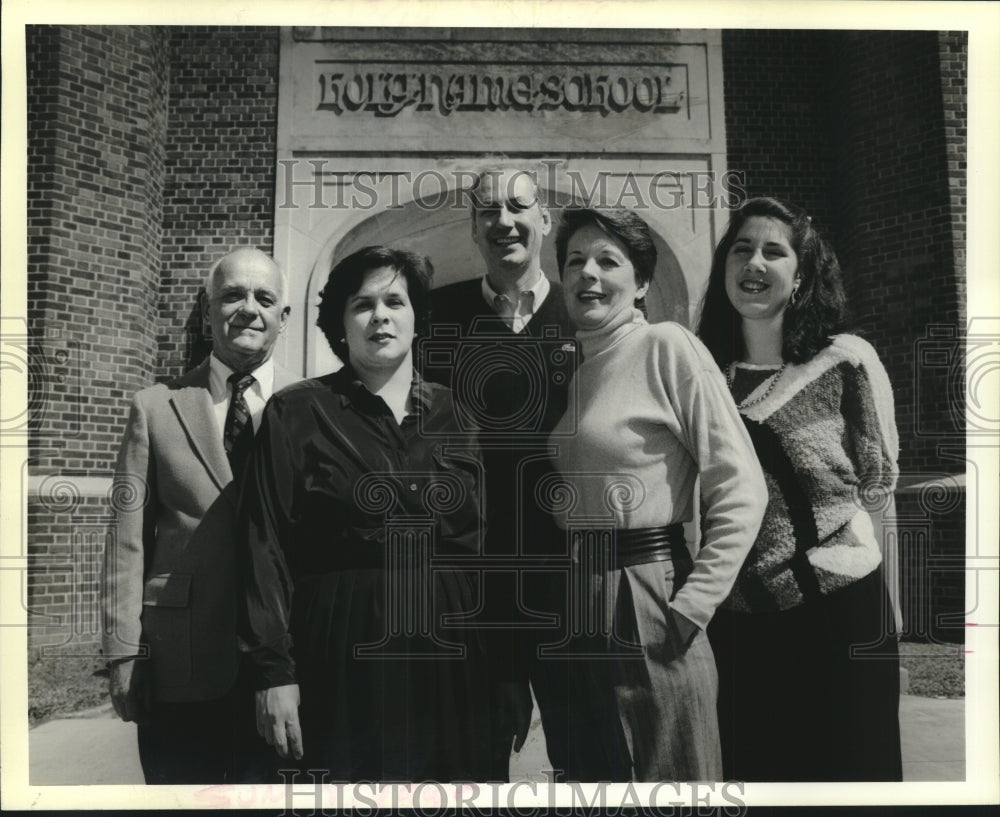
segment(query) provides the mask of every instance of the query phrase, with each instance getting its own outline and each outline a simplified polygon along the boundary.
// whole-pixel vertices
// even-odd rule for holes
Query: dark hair
[[[820,237],[804,210],[773,198],[751,198],[732,214],[728,227],[714,253],[697,333],[721,368],[744,356],[744,347],[740,315],[732,305],[726,292],[726,260],[738,233],[750,217],[768,217],[788,225],[791,231],[791,245],[796,255],[799,283],[794,304],[789,303],[784,312],[782,327],[783,338],[782,353],[784,360],[801,364],[830,344],[832,335],[844,330],[846,321],[846,301],[839,264],[833,249]]]
[[[594,225],[617,240],[626,248],[629,259],[634,267],[636,283],[641,287],[652,280],[656,268],[657,252],[647,223],[632,210],[621,208],[580,208],[572,207],[563,211],[555,239],[558,268],[561,278],[566,259],[568,241],[578,230],[588,225]]]
[[[357,251],[339,261],[332,269],[320,296],[317,324],[333,351],[346,365],[349,361],[348,350],[345,340],[344,315],[347,300],[360,289],[367,274],[375,270],[387,267],[402,275],[406,281],[408,294],[415,316],[415,331],[417,335],[428,334],[430,325],[430,295],[433,277],[433,266],[426,256],[382,246],[368,246]]]

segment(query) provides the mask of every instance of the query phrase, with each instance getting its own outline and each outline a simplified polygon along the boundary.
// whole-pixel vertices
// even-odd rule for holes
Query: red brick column
[[[157,340],[150,330],[156,320],[160,279],[168,69],[167,32],[155,27],[30,26],[26,33],[28,72],[28,314],[31,337],[31,460],[28,485],[29,559],[28,604],[30,615],[29,646],[65,644],[60,653],[87,652],[99,636],[96,608],[100,556],[109,519],[108,494],[111,471],[132,393],[153,380]]]

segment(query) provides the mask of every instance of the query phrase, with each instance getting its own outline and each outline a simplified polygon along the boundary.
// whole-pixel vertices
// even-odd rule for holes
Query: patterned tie
[[[225,421],[224,434],[224,446],[230,462],[234,478],[238,479],[242,473],[252,446],[253,432],[249,407],[243,394],[255,381],[254,375],[234,373],[227,379],[232,386],[232,395]]]

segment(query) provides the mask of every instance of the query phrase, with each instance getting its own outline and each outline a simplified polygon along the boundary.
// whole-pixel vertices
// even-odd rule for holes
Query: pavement
[[[117,720],[109,705],[45,723],[29,731],[29,784],[39,786],[56,785],[143,784],[143,778],[136,750],[135,725]],[[965,699],[935,699],[903,695],[900,702],[900,712],[904,781],[965,781]],[[528,738],[521,752],[512,758],[510,770],[511,781],[526,780],[545,781],[540,770],[548,767],[544,739],[536,707]]]

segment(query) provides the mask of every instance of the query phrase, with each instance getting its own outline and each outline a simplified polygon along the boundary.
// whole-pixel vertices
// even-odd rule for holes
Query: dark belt
[[[572,529],[573,541],[598,542],[600,546],[611,551],[611,562],[616,568],[620,568],[660,561],[672,561],[680,565],[690,564],[693,560],[687,548],[682,524],[678,523],[661,527],[622,529],[608,528]]]

